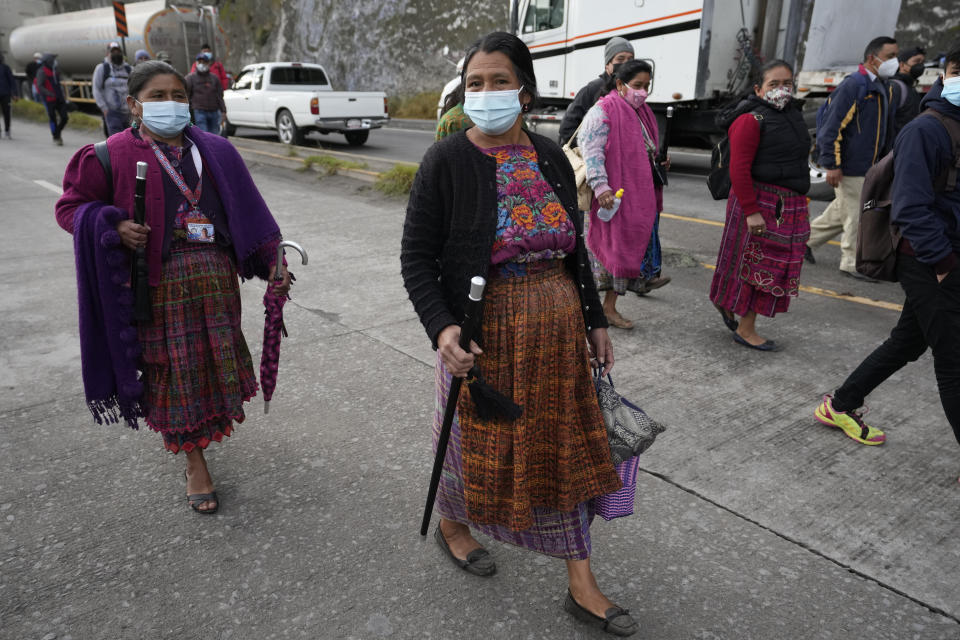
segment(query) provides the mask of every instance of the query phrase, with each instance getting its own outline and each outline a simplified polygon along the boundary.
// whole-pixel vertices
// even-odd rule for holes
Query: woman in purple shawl
[[[150,428],[161,433],[166,450],[186,453],[187,501],[197,513],[215,514],[220,504],[202,452],[210,442],[223,440],[244,417],[243,404],[255,395],[257,388],[251,357],[240,328],[240,300],[237,276],[268,278],[274,273],[280,231],[235,148],[223,139],[189,126],[188,98],[183,77],[165,62],[149,61],[138,64],[129,77],[127,102],[135,122],[133,127],[111,136],[105,144],[109,162],[99,158],[93,144],[85,146],[74,155],[65,171],[63,195],[56,205],[57,222],[74,237],[78,283],[82,369],[87,403],[98,423],[124,421],[134,429],[142,417]],[[145,248],[151,301],[150,319],[133,324],[130,261],[133,251]],[[133,223],[136,164],[147,162],[145,225]],[[274,286],[279,294],[289,290],[290,276],[280,264],[284,279]]]
[[[667,284],[671,279],[661,275],[661,255],[658,231],[659,213],[662,208],[662,185],[655,182],[652,162],[658,160],[659,136],[655,117],[646,100],[652,76],[652,67],[643,60],[631,60],[618,66],[606,88],[606,94],[586,114],[577,137],[586,165],[586,179],[594,194],[588,222],[587,241],[598,290],[606,291],[603,306],[608,322],[615,327],[631,330],[633,323],[616,310],[617,297],[629,290],[641,295]],[[615,193],[623,188],[620,206],[609,220],[601,208],[609,210],[615,205]]]

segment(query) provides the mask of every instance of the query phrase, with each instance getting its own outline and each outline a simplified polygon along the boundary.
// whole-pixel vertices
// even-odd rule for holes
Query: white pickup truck
[[[252,64],[244,67],[229,90],[224,91],[224,100],[227,110],[225,129],[226,135],[233,135],[237,127],[252,127],[276,130],[281,141],[286,144],[302,144],[307,133],[314,130],[322,134],[343,133],[349,145],[358,146],[367,142],[370,129],[379,128],[389,120],[386,94],[382,92],[355,92],[333,91],[325,71],[319,64],[270,62]]]

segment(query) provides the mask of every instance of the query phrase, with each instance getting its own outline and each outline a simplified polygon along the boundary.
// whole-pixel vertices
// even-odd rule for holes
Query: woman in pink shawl
[[[629,290],[641,295],[667,284],[670,279],[661,275],[661,259],[658,229],[659,212],[662,208],[662,185],[656,181],[652,163],[658,161],[659,136],[655,116],[645,101],[652,76],[652,67],[643,60],[632,60],[619,65],[607,87],[607,93],[586,114],[577,138],[586,164],[587,181],[594,193],[588,222],[587,241],[598,290],[606,291],[603,306],[608,322],[618,328],[631,329],[634,324],[616,310],[617,297]],[[623,188],[621,203],[612,218],[608,215],[615,202],[615,193]]]

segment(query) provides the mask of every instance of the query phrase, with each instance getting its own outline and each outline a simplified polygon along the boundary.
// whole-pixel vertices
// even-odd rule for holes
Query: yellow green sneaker
[[[847,436],[865,445],[882,445],[885,441],[885,434],[880,430],[865,424],[861,413],[836,411],[832,405],[832,395],[826,394],[814,414],[815,418],[823,424],[841,429]]]

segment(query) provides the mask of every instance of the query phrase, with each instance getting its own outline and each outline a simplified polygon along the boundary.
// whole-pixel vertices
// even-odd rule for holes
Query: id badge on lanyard
[[[195,143],[191,147],[191,154],[199,179],[197,184],[196,191],[190,190],[181,172],[176,171],[163,153],[152,141],[151,145],[161,165],[189,203],[190,210],[184,219],[184,226],[187,240],[191,242],[206,243],[215,243],[215,230],[213,224],[202,212],[199,207],[200,198],[202,190],[202,159]]]

